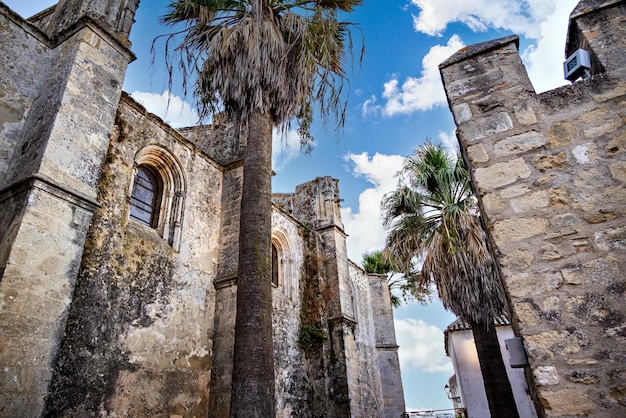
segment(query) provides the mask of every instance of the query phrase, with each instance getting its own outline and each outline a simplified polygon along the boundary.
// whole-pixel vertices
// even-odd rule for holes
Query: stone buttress
[[[0,263],[0,402],[2,416],[36,417],[41,414],[59,343],[62,336],[88,226],[96,207],[97,187],[113,124],[126,68],[133,56],[129,49],[128,33],[139,0],[114,2],[79,0],[62,0],[59,5],[33,24],[23,21],[4,6],[0,6],[0,17],[7,28],[7,42],[3,42],[0,65],[8,108],[1,113],[2,152],[6,158],[0,168]],[[123,15],[122,25],[112,25]]]

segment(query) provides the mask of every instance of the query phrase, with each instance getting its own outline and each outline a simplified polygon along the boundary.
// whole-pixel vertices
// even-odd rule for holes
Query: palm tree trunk
[[[236,318],[231,401],[231,418],[249,417],[275,417],[275,389],[273,355],[271,273],[270,267],[271,253],[271,187],[272,121],[269,115],[254,111],[248,122],[248,136],[244,160],[242,194],[240,218],[238,274],[237,283],[237,313]]]
[[[511,386],[503,359],[495,327],[493,324],[489,324],[471,323],[473,333],[488,402],[490,411],[492,417],[496,417],[519,418],[519,415]]]

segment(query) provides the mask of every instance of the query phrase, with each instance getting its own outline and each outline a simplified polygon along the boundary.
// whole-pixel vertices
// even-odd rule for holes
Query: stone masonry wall
[[[178,131],[183,135],[198,146],[201,150],[223,166],[230,166],[234,164],[240,164],[243,159],[245,150],[245,139],[240,136],[240,131],[234,128],[234,124],[226,119],[225,115],[221,114],[217,114],[213,118],[211,125],[206,125],[182,128]]]
[[[63,334],[84,246],[84,240],[96,203],[98,181],[108,145],[108,138],[121,92],[121,82],[131,54],[125,47],[113,41],[108,33],[87,20],[75,25],[70,32],[55,34],[54,41],[1,5],[0,10],[2,92],[0,139],[0,213],[8,215],[7,229],[1,231],[0,319],[2,338],[0,350],[0,416],[36,417],[41,415],[59,345]]]
[[[102,205],[96,212],[90,229],[76,289],[48,403],[47,414],[54,416],[60,415],[105,413],[123,416],[207,416],[208,410],[215,297],[213,282],[216,274],[222,173],[218,166],[197,152],[196,148],[126,96],[121,104],[99,188],[98,202]],[[176,250],[155,230],[129,218],[129,200],[136,157],[146,146],[160,146],[172,153],[183,168],[185,183],[194,186],[183,191],[184,201],[180,250]]]
[[[0,282],[0,417],[39,417],[43,409],[44,401],[52,374],[52,366],[63,331],[82,251],[82,245],[94,207],[85,206],[83,202],[44,183],[36,181],[20,191],[13,199],[4,200],[2,210],[15,210],[15,222],[8,232],[14,236]],[[47,243],[36,251],[31,251],[36,243]],[[30,203],[30,209],[23,206],[24,198]],[[59,266],[63,269],[63,274],[59,274]]]
[[[304,257],[304,247],[299,224],[292,218],[281,211],[274,209],[272,216],[273,241],[279,248],[278,260],[279,282],[278,286],[273,287],[272,294],[273,315],[272,320],[273,325],[274,361],[276,381],[276,405],[277,417],[310,417],[310,378],[307,361],[303,350],[298,341],[301,321],[302,295],[301,285]]]
[[[392,417],[392,414],[386,415],[383,396],[384,390],[381,383],[381,371],[378,366],[377,333],[374,318],[374,311],[378,306],[378,301],[372,298],[369,277],[363,270],[349,263],[349,271],[351,294],[353,298],[354,314],[356,325],[354,332],[355,347],[353,353],[348,353],[359,364],[355,368],[358,372],[357,376],[351,383],[355,386],[355,390],[358,394],[359,408],[351,412],[356,416],[367,416],[375,411],[382,417]]]
[[[127,37],[138,0],[61,0],[59,5],[35,16],[30,24],[0,4],[0,186],[0,350],[0,417],[79,416],[228,416],[236,308],[236,281],[243,150],[246,142],[230,124],[216,116],[214,125],[174,130],[120,91],[126,67],[133,57]],[[274,237],[281,246],[281,280],[273,294],[278,416],[318,417],[333,416],[378,417],[385,402],[377,367],[381,365],[368,278],[360,273],[350,277],[336,180],[325,176],[299,187],[294,194],[276,198],[280,202],[273,214]],[[128,218],[133,180],[139,164],[148,164],[163,177],[162,205],[158,223],[153,229]]]
[[[531,385],[536,391],[539,412],[551,417],[582,416],[613,417],[626,415],[626,280],[626,127],[626,84],[623,67],[536,96],[519,56],[516,37],[510,37],[463,49],[440,66],[449,103],[458,127],[457,133],[464,156],[469,164],[487,227],[512,304],[514,327],[523,339],[530,362]],[[622,31],[610,35],[624,43],[624,25],[607,24],[606,29]],[[624,15],[613,9],[601,9],[605,20],[623,19]],[[594,48],[603,48],[601,26],[588,43]]]
[[[95,198],[102,163],[107,150],[109,133],[114,120],[126,67],[131,59],[130,52],[114,42],[89,22],[84,22],[85,26],[68,34],[68,38],[53,48],[48,65],[39,67],[44,79],[26,116],[19,139],[11,156],[10,175],[6,181],[17,181],[36,173],[47,177],[91,198]]]
[[[243,168],[240,164],[224,172],[223,189],[221,203],[220,233],[218,239],[217,275],[214,284],[216,291],[213,362],[211,373],[211,393],[209,413],[209,417],[214,418],[228,417],[230,412],[230,396],[231,388],[235,322],[236,318],[236,281],[238,261],[239,217]]]
[[[21,131],[28,111],[33,101],[37,97],[42,79],[45,75],[45,71],[52,54],[46,38],[40,31],[23,20],[4,5],[0,3],[0,35],[3,40],[0,45],[0,98],[0,189],[6,187],[9,167],[9,162],[16,146],[20,140]]]
[[[386,275],[368,274],[370,301],[372,312],[375,346],[377,353],[377,362],[380,376],[384,417],[395,417],[401,415],[405,410],[404,394],[400,370],[400,366],[393,317],[393,308],[391,302],[391,296]],[[351,269],[362,270],[359,268],[351,265]]]

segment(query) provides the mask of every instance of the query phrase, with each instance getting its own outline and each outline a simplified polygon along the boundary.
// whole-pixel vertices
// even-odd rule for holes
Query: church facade
[[[139,0],[64,0],[26,21],[0,2],[0,237],[0,417],[103,416],[228,417],[229,411],[235,316],[240,193],[245,139],[238,137],[229,122],[216,117],[212,125],[175,130],[143,108],[121,89],[127,65],[134,59],[128,37]],[[284,417],[397,417],[405,411],[390,299],[385,277],[369,275],[347,258],[346,236],[340,216],[338,180],[324,176],[297,187],[294,193],[274,195],[272,246],[273,324],[277,416]]]

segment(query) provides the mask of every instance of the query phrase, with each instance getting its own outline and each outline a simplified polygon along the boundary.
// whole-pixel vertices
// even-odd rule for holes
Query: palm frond
[[[395,265],[402,270],[409,271],[416,256],[423,259],[422,269],[414,282],[419,286],[426,288],[434,282],[444,306],[463,319],[490,325],[493,317],[501,314],[504,307],[504,291],[487,243],[487,238],[480,222],[476,200],[471,191],[469,175],[460,157],[455,160],[439,145],[426,144],[405,160],[401,176],[403,184],[384,198],[382,204],[384,225],[388,230],[385,252],[391,256]]]
[[[345,94],[347,60],[353,48],[351,29],[354,24],[338,20],[338,12],[351,12],[363,0],[172,0],[162,21],[179,29],[165,36],[166,64],[171,75],[176,67],[181,69],[185,94],[190,80],[197,75],[193,92],[201,117],[224,109],[233,119],[245,122],[253,110],[271,115],[275,124],[287,128],[293,118],[298,121],[302,144],[309,143],[312,139],[310,128],[314,106],[318,106],[319,114],[325,119],[333,116],[339,125],[344,123],[347,98]]]

